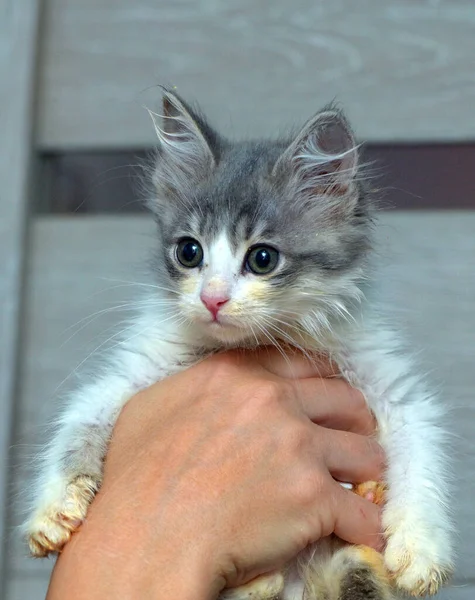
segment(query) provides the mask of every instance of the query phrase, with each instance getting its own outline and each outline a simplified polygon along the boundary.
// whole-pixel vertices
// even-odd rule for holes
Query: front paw
[[[48,502],[34,513],[25,528],[28,543],[32,557],[45,557],[52,553],[58,553],[69,540],[71,536],[81,525],[86,515],[90,503],[99,487],[99,481],[87,475],[81,475],[62,489],[55,500]]]
[[[451,546],[449,538],[446,532],[426,529],[422,531],[417,526],[407,527],[401,524],[389,535],[385,553],[385,563],[397,588],[407,594],[416,597],[436,594],[442,585],[446,583],[452,574],[453,568],[451,557]]]
[[[219,600],[275,600],[279,599],[284,587],[284,577],[282,573],[277,572],[260,576],[249,582],[237,588],[227,589],[220,593]]]

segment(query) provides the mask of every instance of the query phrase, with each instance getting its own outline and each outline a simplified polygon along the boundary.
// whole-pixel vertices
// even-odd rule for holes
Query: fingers
[[[371,437],[345,432],[320,428],[317,435],[320,450],[324,452],[324,461],[330,473],[336,480],[351,483],[361,483],[367,481],[379,481],[383,478],[385,457],[382,447]]]
[[[320,378],[330,377],[338,374],[338,366],[325,356],[316,354],[309,358],[293,348],[287,348],[284,356],[276,348],[270,347],[263,347],[248,354],[268,371],[273,374],[286,379],[302,379],[311,377]]]
[[[346,541],[353,544],[361,544],[369,546],[378,551],[383,549],[384,542],[382,534],[381,517],[381,511],[379,507],[336,484],[335,486],[334,509],[334,532],[337,536]]]
[[[274,348],[266,347],[250,353],[246,358],[256,361],[270,373],[291,380],[298,398],[305,414],[313,421],[324,427],[368,435],[374,432],[375,426],[375,421],[367,406],[362,394],[350,386],[346,381],[338,378],[338,366],[322,355],[314,355],[311,360],[298,351],[290,349],[285,357]]]
[[[368,408],[362,393],[352,387],[342,379],[330,379],[309,378],[297,381],[293,384],[302,409],[309,419],[323,427],[356,433],[363,435],[369,435],[374,432],[376,423],[374,418]]]

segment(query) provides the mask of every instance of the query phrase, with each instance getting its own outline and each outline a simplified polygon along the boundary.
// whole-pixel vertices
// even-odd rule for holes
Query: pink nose
[[[217,315],[222,306],[226,304],[229,300],[229,297],[222,295],[209,295],[204,292],[200,296],[204,305],[209,311],[213,316],[214,320],[217,320]]]

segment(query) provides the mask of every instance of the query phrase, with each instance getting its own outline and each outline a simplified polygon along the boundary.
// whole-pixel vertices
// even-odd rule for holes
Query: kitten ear
[[[297,193],[303,193],[307,196],[324,195],[341,196],[347,194],[352,187],[352,183],[358,167],[357,145],[349,124],[342,111],[330,107],[310,119],[277,162],[274,168],[274,175],[284,170],[288,177],[291,169],[291,177],[297,188]]]
[[[157,189],[187,194],[198,183],[206,177],[216,164],[215,150],[218,145],[217,136],[207,123],[202,115],[191,109],[176,93],[166,90],[163,97],[162,115],[158,115],[149,111],[159,142],[156,170],[154,179]]]

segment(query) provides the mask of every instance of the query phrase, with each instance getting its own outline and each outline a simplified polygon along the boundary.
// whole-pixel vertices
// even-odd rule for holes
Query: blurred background
[[[0,598],[7,600],[39,600],[45,596],[52,561],[31,561],[15,529],[35,465],[36,448],[47,439],[45,425],[58,408],[58,396],[75,384],[77,368],[87,356],[95,357],[112,344],[120,322],[128,315],[120,308],[134,298],[135,284],[146,277],[146,262],[153,245],[153,225],[140,203],[140,162],[156,141],[146,107],[159,108],[160,84],[174,86],[187,100],[198,101],[214,125],[233,137],[274,135],[302,122],[333,98],[344,106],[374,166],[383,206],[378,236],[383,294],[394,306],[394,312],[451,410],[456,487],[453,500],[459,531],[459,556],[454,584],[439,597],[454,600],[475,599],[474,417],[475,243],[475,6],[474,0],[101,0],[0,0]]]

